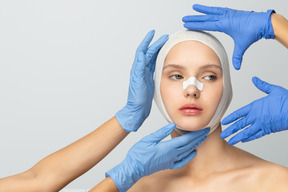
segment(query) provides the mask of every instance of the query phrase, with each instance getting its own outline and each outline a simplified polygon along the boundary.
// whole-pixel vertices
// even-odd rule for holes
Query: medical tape
[[[192,76],[193,77],[188,78],[187,80],[183,82],[183,90],[185,90],[188,86],[193,84],[194,85],[201,91],[203,90],[203,83],[199,82],[196,78]]]

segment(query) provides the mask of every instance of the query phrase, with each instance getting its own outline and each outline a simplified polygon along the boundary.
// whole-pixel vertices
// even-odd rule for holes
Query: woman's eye
[[[208,75],[204,77],[204,79],[209,80],[216,80],[218,78],[214,75]]]
[[[183,79],[183,76],[176,74],[178,75],[171,75],[170,78],[173,79]]]

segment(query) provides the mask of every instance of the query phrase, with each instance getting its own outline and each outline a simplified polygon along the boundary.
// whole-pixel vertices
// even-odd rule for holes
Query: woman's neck
[[[220,138],[221,128],[220,123],[215,131],[208,135],[205,141],[201,143],[199,147],[196,149],[197,155],[188,163],[184,166],[185,174],[193,174],[193,176],[197,175],[199,177],[205,177],[213,173],[221,171],[230,169],[233,165],[231,157],[231,150],[232,146],[229,146],[225,140]],[[180,136],[180,134],[175,131],[171,134],[172,138]]]

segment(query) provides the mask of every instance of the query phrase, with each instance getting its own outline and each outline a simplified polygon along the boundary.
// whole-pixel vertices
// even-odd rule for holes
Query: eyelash
[[[173,79],[173,80],[183,79],[183,76],[180,75],[178,74],[172,75],[170,76],[171,79]],[[178,76],[176,77],[176,76]],[[179,77],[181,77],[179,78]],[[174,77],[174,78],[173,78]],[[178,78],[177,78],[178,77]]]
[[[206,80],[215,81],[217,78],[217,76],[213,75],[207,75],[202,78]],[[183,76],[178,74],[174,74],[176,75],[171,75],[170,78],[174,80],[184,79],[183,78]],[[206,78],[209,77],[208,79]]]
[[[215,81],[217,78],[217,76],[213,75],[206,75],[208,76],[204,76],[203,79],[207,78],[205,77],[210,77],[210,78],[206,80]],[[211,78],[212,76],[212,80]]]

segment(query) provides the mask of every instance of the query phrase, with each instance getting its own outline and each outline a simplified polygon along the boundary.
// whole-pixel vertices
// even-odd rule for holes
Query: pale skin
[[[121,126],[115,117],[113,117],[91,133],[66,147],[48,156],[40,161],[30,169],[22,173],[4,178],[0,180],[0,192],[39,192],[43,191],[48,192],[58,191],[75,179],[90,169],[103,159],[108,154],[129,134]],[[116,185],[110,178],[104,181],[104,186],[99,191],[119,191]],[[99,185],[103,186],[103,182]]]
[[[192,161],[181,169],[177,170],[167,170],[156,173],[139,181],[130,191],[141,191],[141,187],[155,186],[151,191],[156,190],[156,186],[160,187],[165,191],[169,188],[172,192],[174,187],[182,187],[177,184],[182,182],[188,184],[187,178],[193,187],[188,190],[197,191],[201,186],[206,187],[213,185],[213,181],[217,182],[217,186],[218,191],[226,191],[218,188],[219,187],[224,187],[230,191],[235,188],[234,192],[239,189],[236,185],[228,187],[228,184],[236,184],[235,181],[231,183],[231,178],[242,178],[241,182],[247,178],[254,179],[257,181],[261,180],[261,186],[265,186],[265,180],[267,180],[267,185],[274,184],[273,190],[268,187],[260,191],[282,191],[276,187],[280,188],[288,181],[287,168],[267,162],[237,148],[232,146],[228,146],[224,140],[218,141],[221,128],[219,128],[197,149],[198,155]],[[42,160],[29,170],[19,174],[0,179],[0,192],[19,191],[23,192],[27,191],[31,192],[36,191],[58,191],[73,180],[87,171],[98,163],[128,135],[119,124],[115,116],[93,132],[68,146],[50,155]],[[275,39],[288,49],[288,21],[282,16],[278,14],[272,14],[271,19],[275,35]],[[108,177],[90,191],[114,192],[119,190],[114,182]],[[215,144],[215,139],[219,148],[211,150],[210,159],[205,159],[209,162],[201,163],[201,156],[205,156],[206,153],[205,146],[209,146],[209,143],[214,142],[209,148]],[[237,161],[239,157],[243,159],[242,168],[238,163],[234,167],[232,162],[229,167],[223,163],[217,164],[230,154],[229,162]],[[173,178],[173,182],[165,182],[165,178],[169,179]],[[207,167],[211,168],[211,173],[205,172]],[[273,173],[279,178],[277,180],[270,174]],[[212,161],[213,158],[220,158],[224,158],[216,161]],[[159,185],[160,182],[165,183],[166,189],[164,189],[164,185]],[[225,183],[225,186],[219,186],[219,183]],[[179,135],[172,133],[173,138]],[[250,185],[242,186],[240,182],[240,188],[245,187]],[[217,172],[222,166],[222,172]],[[225,170],[228,173],[224,176]],[[260,190],[258,187],[255,191]],[[222,153],[225,149],[225,154]],[[206,186],[205,182],[208,182]],[[185,191],[184,189],[179,191]]]
[[[265,191],[269,192],[274,191],[287,191],[287,187],[288,171],[286,167],[280,166],[264,160],[257,157],[236,147],[228,145],[226,141],[221,139],[219,136],[221,132],[221,127],[219,126],[197,149],[197,154],[194,159],[184,166],[183,168],[175,170],[164,170],[143,178],[136,183],[129,191],[134,192],[142,192],[147,191],[151,192],[155,191],[172,192],[176,191],[187,192],[217,191],[225,192],[235,191],[244,192],[249,191],[253,192],[258,191]],[[180,136],[174,132],[171,137],[175,137]]]
[[[194,191],[224,192],[227,191],[249,191],[253,192],[258,191],[287,191],[288,187],[288,168],[266,161],[240,149],[234,146],[230,146],[226,141],[220,138],[221,128],[221,123],[216,130],[208,136],[206,140],[196,149],[197,155],[187,164],[182,168],[175,170],[165,170],[143,178],[136,183],[129,191],[133,192],[156,191],[170,192],[179,191],[183,192]],[[177,44],[171,49],[166,58],[164,64],[160,86],[162,98],[167,111],[175,123],[180,127],[190,131],[202,129],[204,124],[208,124],[212,114],[214,114],[221,97],[221,92],[223,88],[223,84],[218,82],[223,82],[220,71],[217,67],[207,68],[203,72],[203,67],[212,64],[221,66],[214,51],[200,42],[186,41]],[[178,111],[179,107],[188,102],[195,103],[203,109],[202,113],[195,115],[184,115]],[[186,90],[181,89],[181,83],[192,75],[198,77],[204,84],[204,89],[200,92],[194,85],[190,85]],[[171,135],[172,138],[180,136],[175,130]],[[170,67],[169,71],[165,67],[173,64],[179,67]],[[174,89],[169,89],[170,85]]]
[[[274,13],[274,14],[271,15],[271,20],[274,32],[275,39],[279,42],[284,46],[287,48],[288,48],[288,22],[286,18],[279,14]]]
[[[288,179],[287,168],[267,162],[253,155],[232,146],[229,146],[224,140],[220,139],[221,127],[220,127],[207,138],[212,138],[212,136],[220,140],[219,145],[224,145],[220,149],[226,150],[226,148],[230,150],[233,158],[236,162],[237,159],[241,154],[245,156],[245,158],[243,156],[242,159],[247,159],[245,163],[248,165],[248,160],[251,160],[251,165],[250,170],[251,170],[254,171],[258,169],[258,175],[259,175],[258,179],[261,179],[260,176],[265,177],[263,178],[269,180],[269,176],[271,177],[270,170],[273,170],[274,173],[284,179],[277,181],[273,180],[275,181],[270,180],[270,183],[279,183],[278,187],[280,188],[283,186],[281,185],[286,185]],[[134,185],[129,191],[146,191],[159,191],[165,191],[163,187],[166,186],[167,190],[169,188],[171,181],[171,179],[170,182],[165,182],[165,177],[174,178],[178,178],[172,182],[177,185],[178,182],[181,177],[177,177],[177,174],[181,172],[181,170],[164,170],[147,177],[143,178]],[[271,20],[273,27],[275,38],[280,43],[287,48],[288,48],[288,34],[288,21],[281,15],[275,13],[271,15]],[[113,192],[113,188],[110,191],[108,183],[112,181],[109,177],[105,179],[94,188],[90,191],[103,191],[101,192],[109,191]],[[190,162],[185,166],[182,169],[184,170],[186,166],[190,167],[189,166],[192,161],[195,162],[198,157],[199,159],[199,151],[200,147],[204,149],[203,145],[208,141],[203,142],[197,150],[198,155]],[[229,189],[228,184],[227,186],[226,184],[227,188],[226,189],[230,191],[235,188],[236,192],[238,188],[240,192],[241,190],[236,185],[233,187]],[[217,151],[213,150],[214,152],[214,156],[218,157],[220,156],[220,152],[218,153]],[[262,166],[255,167],[256,166],[252,163],[256,163],[256,160],[258,164],[260,161]],[[172,137],[174,137],[178,136],[177,132],[173,132]],[[234,178],[237,176],[237,171],[236,173],[231,171],[231,175],[234,173]],[[187,187],[188,191],[194,191],[193,188],[192,188]],[[261,171],[260,172],[261,168],[266,168],[261,170],[266,170],[262,175]],[[243,166],[242,172],[245,176],[245,168]],[[178,188],[175,190],[174,188],[174,191],[183,191]],[[190,177],[185,177],[186,179],[188,178],[190,183],[191,181]],[[227,178],[229,179],[229,175],[226,175],[226,180]],[[256,179],[257,175],[257,174],[253,175]],[[265,187],[264,186],[262,181],[261,186]],[[173,191],[173,188],[171,187],[170,191]],[[255,191],[260,190],[258,187]],[[229,155],[225,153],[224,155],[227,155],[226,158]],[[272,191],[276,191],[274,187]],[[218,186],[219,186],[220,180],[217,185]],[[202,160],[198,160],[199,163]],[[200,165],[196,167],[200,168]],[[170,173],[167,176],[166,173]],[[225,177],[222,177],[222,179],[225,179]],[[225,185],[227,182],[227,185],[228,183],[227,179]],[[162,185],[159,185],[161,181]],[[213,185],[213,182],[209,184]],[[246,170],[249,170],[248,167],[247,168]],[[270,190],[266,189],[265,190],[269,191]],[[277,191],[281,191],[281,189],[280,189]],[[225,180],[222,180],[223,183]],[[225,156],[221,157],[225,158]],[[241,171],[238,172],[239,173],[241,173]],[[179,187],[181,184],[177,186]],[[224,165],[221,166],[225,166],[225,163]],[[241,176],[241,174],[239,175],[238,176]],[[267,173],[268,175],[266,178]],[[258,180],[260,183],[261,181]],[[215,160],[214,163],[216,162]],[[161,187],[159,188],[156,187]]]

